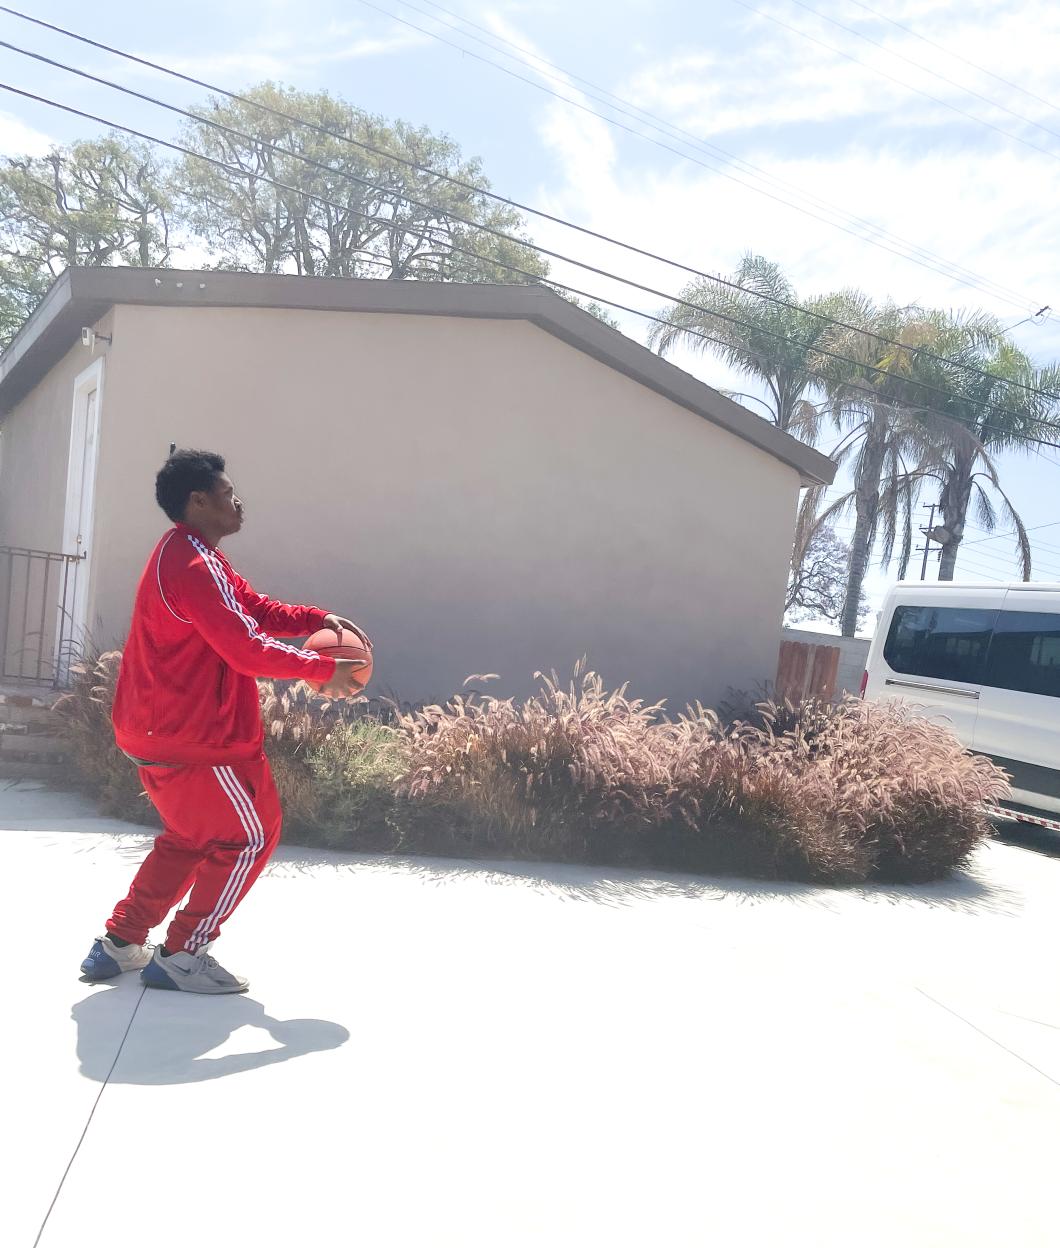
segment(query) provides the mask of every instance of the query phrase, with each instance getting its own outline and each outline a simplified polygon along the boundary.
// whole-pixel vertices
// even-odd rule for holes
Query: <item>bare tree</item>
[[[842,617],[846,594],[850,546],[837,537],[831,525],[825,524],[813,529],[801,550],[797,545],[794,553],[785,603],[785,620],[790,623],[813,619],[824,619],[837,624]],[[858,614],[859,627],[868,615],[868,602],[863,593]]]

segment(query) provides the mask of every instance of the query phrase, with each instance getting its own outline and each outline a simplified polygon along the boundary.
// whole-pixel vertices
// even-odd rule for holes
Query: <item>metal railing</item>
[[[77,646],[70,609],[75,597],[82,556],[0,545],[0,678],[12,682],[59,687],[68,679],[69,667]]]

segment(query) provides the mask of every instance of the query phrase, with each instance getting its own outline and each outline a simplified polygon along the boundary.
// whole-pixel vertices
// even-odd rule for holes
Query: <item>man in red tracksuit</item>
[[[276,636],[301,637],[323,628],[350,629],[368,641],[352,622],[314,607],[284,605],[254,592],[218,549],[219,542],[243,527],[243,508],[219,454],[178,450],[157,474],[155,498],[175,525],[160,539],[141,577],[114,700],[113,719],[117,744],[137,764],[143,786],[162,819],[163,830],[81,967],[86,979],[101,980],[138,968],[145,985],[202,993],[243,992],[248,980],[224,970],[207,950],[256,879],[280,837],[281,809],[266,757],[256,677],[326,679],[325,692],[340,697],[356,692],[357,661],[337,659],[276,640]],[[164,944],[152,950],[146,938],[190,888],[190,895],[171,921]]]

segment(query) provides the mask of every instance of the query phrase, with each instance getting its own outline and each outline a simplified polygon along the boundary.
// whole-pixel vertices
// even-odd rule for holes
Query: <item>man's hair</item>
[[[178,449],[169,457],[156,477],[156,500],[167,516],[174,522],[182,521],[191,493],[196,491],[209,492],[213,487],[218,477],[225,472],[225,459],[219,454],[200,450]]]

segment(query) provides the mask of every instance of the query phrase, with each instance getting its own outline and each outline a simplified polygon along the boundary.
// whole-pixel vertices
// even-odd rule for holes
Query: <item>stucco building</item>
[[[143,561],[168,523],[153,501],[153,477],[173,443],[219,450],[247,506],[248,523],[225,550],[257,589],[288,601],[310,601],[355,617],[376,639],[377,685],[411,701],[446,698],[472,673],[499,672],[491,689],[519,696],[531,691],[535,669],[567,671],[583,652],[610,685],[630,681],[633,696],[714,702],[731,686],[748,688],[774,674],[799,486],[832,481],[834,463],[545,288],[331,279],[189,271],[104,268],[73,270],[61,277],[0,360],[0,584],[5,669],[12,669],[41,610],[40,651],[46,667],[54,657],[62,575],[68,580],[63,633],[107,647],[122,639]],[[26,549],[83,558],[55,564],[54,585],[39,593]]]

